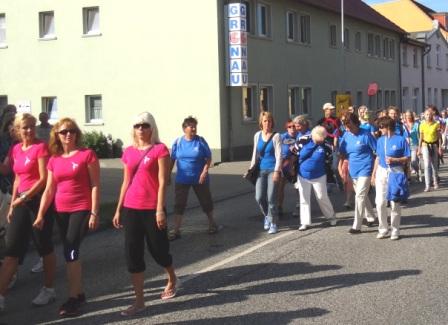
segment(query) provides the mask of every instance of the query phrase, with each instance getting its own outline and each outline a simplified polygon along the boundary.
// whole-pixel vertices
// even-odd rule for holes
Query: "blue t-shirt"
[[[275,149],[273,143],[273,136],[272,138],[267,145],[264,152],[263,156],[260,156],[260,170],[265,170],[274,171],[275,166],[276,162],[275,153]],[[257,145],[257,151],[259,155],[265,143],[263,140],[261,133],[260,134]]]
[[[306,132],[298,132],[296,135],[296,140],[299,140],[300,138],[311,134],[311,131],[309,130],[304,131]]]
[[[373,168],[373,153],[376,148],[376,141],[370,132],[370,131],[360,128],[358,134],[354,134],[350,132],[345,132],[340,144],[340,153],[348,157],[349,163],[349,172],[351,177],[355,179],[359,177],[364,177],[371,176]]]
[[[372,133],[376,131],[376,128],[371,123],[365,122],[366,123],[361,123],[359,127],[364,130],[368,131]]]
[[[405,126],[400,122],[396,122],[395,125],[395,134],[407,138],[410,136],[409,132]]]
[[[177,170],[176,179],[176,183],[185,184],[199,184],[199,178],[208,159],[211,158],[211,151],[205,139],[199,136],[195,136],[192,140],[188,141],[183,136],[175,140],[172,146],[171,159],[176,161]],[[208,176],[206,181],[208,182]]]
[[[386,156],[395,158],[406,157],[410,157],[410,150],[409,145],[404,136],[396,135],[394,134],[390,137],[385,136],[381,136],[377,141],[377,147],[376,152],[379,159],[379,165],[384,168],[388,167],[386,163]],[[392,163],[390,166],[392,167],[397,166],[403,166],[399,163]]]
[[[298,162],[299,166],[298,172],[300,176],[306,179],[315,179],[320,177],[326,174],[325,162],[326,160],[326,154],[325,149],[323,145],[317,145],[311,140],[303,146],[300,151],[299,158]]]
[[[418,146],[419,142],[419,124],[418,122],[414,122],[414,123],[411,130],[409,130],[410,138],[410,142],[411,146]]]
[[[280,134],[281,144],[281,153],[282,159],[286,159],[291,156],[292,153],[290,149],[291,146],[294,146],[296,139],[296,137],[293,137],[287,132]]]

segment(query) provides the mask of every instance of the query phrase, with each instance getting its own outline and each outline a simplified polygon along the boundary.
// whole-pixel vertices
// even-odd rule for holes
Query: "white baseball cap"
[[[325,103],[323,106],[323,110],[332,109],[336,108],[335,107],[332,103]]]

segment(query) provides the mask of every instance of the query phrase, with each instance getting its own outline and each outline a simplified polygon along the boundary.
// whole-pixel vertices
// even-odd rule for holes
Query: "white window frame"
[[[82,8],[83,22],[83,36],[101,36],[100,21],[100,11],[98,6],[94,6],[96,7],[86,7]],[[93,13],[96,17],[92,23],[91,16]]]
[[[255,122],[257,118],[257,89],[256,85],[252,84],[249,84],[248,87],[242,87],[241,94],[241,98],[242,110],[241,108],[242,118],[243,122]],[[244,90],[246,89],[250,89],[251,94],[250,103],[251,112],[251,116],[246,115],[244,111],[245,109],[245,105],[244,100],[245,102]]]
[[[301,13],[299,16],[298,21],[298,25],[300,33],[299,34],[299,40],[301,44],[310,44],[311,42],[311,17],[309,14],[305,13]]]
[[[271,84],[259,84],[257,92],[257,96],[258,112],[260,113],[263,111],[267,111],[273,113],[274,94],[273,85]],[[267,110],[263,110],[261,101],[262,99],[261,97],[263,89],[267,89],[267,101],[265,101],[267,104]]]
[[[262,2],[257,2],[256,10],[256,14],[257,36],[266,38],[270,38],[272,34],[272,29],[271,31],[272,26],[271,7],[269,4]],[[263,8],[264,10],[264,18],[263,15]],[[264,25],[264,30],[263,29],[263,24]],[[263,23],[264,20],[264,24]]]
[[[42,106],[41,111],[47,113],[49,117],[49,123],[52,124],[56,123],[59,119],[58,114],[58,101],[57,96],[45,96],[41,98],[41,104]]]
[[[0,13],[0,48],[7,48],[7,44],[6,31],[7,31],[6,24],[6,16],[4,13]]]
[[[329,46],[332,48],[337,48],[337,26],[333,24],[332,24],[330,25],[329,26]]]
[[[46,11],[42,12],[39,12],[39,39],[42,40],[53,40],[57,39],[56,35],[55,22],[55,18],[54,11]],[[51,20],[50,24],[48,24],[47,19]]]
[[[287,10],[286,13],[286,37],[287,41],[292,42],[298,42],[299,39],[298,34],[298,15],[296,11],[291,10]],[[292,33],[292,37],[290,37],[291,35],[290,34]]]
[[[359,31],[355,33],[355,51],[357,52],[361,52],[362,50],[362,38],[361,31],[360,33]]]
[[[98,94],[94,95],[86,95],[85,98],[85,117],[86,124],[103,124],[103,99],[101,94]],[[92,110],[95,107],[91,106],[92,100],[97,99],[97,98],[101,99],[100,117],[94,118],[96,117],[92,117]]]

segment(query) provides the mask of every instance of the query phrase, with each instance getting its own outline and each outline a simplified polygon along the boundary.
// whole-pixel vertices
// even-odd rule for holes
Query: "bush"
[[[121,140],[113,140],[111,135],[105,136],[102,132],[92,131],[91,132],[87,132],[83,134],[83,145],[94,150],[98,158],[106,158],[121,157],[122,149],[122,144]]]

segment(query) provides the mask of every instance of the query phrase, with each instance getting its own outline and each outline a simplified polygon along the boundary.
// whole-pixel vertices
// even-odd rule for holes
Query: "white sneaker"
[[[301,225],[298,230],[300,231],[304,231],[308,229],[308,226],[306,225]]]
[[[337,222],[337,219],[336,218],[332,218],[331,220],[330,218],[330,226],[336,226]]]
[[[398,240],[400,238],[398,234],[392,234],[390,238],[392,240]]]
[[[33,273],[38,273],[43,272],[43,260],[41,257],[38,262],[32,267],[30,271]]]
[[[389,236],[389,232],[385,232],[387,233],[378,233],[376,237],[378,239],[383,239],[388,237]]]
[[[42,287],[39,293],[36,297],[32,302],[33,305],[38,306],[43,306],[55,301],[56,296],[54,288],[50,288]]]
[[[5,297],[2,295],[0,295],[0,312],[3,312],[5,308]]]

